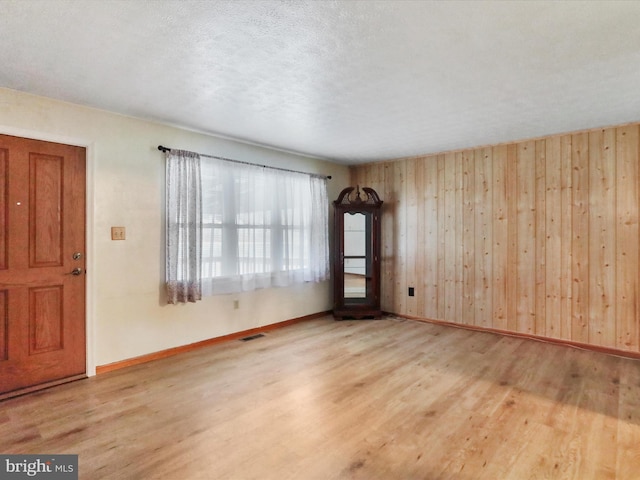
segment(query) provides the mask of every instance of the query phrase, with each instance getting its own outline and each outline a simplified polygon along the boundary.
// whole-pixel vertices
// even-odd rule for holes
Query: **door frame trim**
[[[71,137],[48,132],[19,128],[0,124],[0,134],[69,145],[82,147],[86,149],[86,184],[85,201],[86,215],[85,219],[86,265],[86,280],[85,287],[86,303],[85,312],[86,376],[96,376],[96,367],[95,354],[96,350],[95,337],[96,327],[95,304],[95,284],[94,280],[95,264],[94,210],[95,203],[94,199],[95,148],[94,141],[86,138]]]

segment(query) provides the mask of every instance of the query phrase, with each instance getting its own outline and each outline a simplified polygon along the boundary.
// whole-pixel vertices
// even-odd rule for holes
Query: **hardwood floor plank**
[[[0,451],[7,453],[78,453],[81,479],[414,479],[518,479],[533,478],[602,479],[635,479],[640,466],[640,361],[528,340],[391,317],[373,321],[335,321],[327,317],[284,327],[250,342],[234,341],[111,372],[99,376],[0,402]]]

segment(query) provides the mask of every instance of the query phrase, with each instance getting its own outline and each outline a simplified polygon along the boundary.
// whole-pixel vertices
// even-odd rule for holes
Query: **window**
[[[199,225],[201,242],[200,271],[202,294],[206,295],[250,290],[272,286],[284,286],[299,282],[324,280],[328,278],[328,200],[326,190],[326,179],[311,175],[203,157],[200,158],[201,210]],[[185,267],[187,260],[178,254],[188,250],[183,247],[176,251],[176,282],[184,286],[190,282],[186,279],[194,272]],[[170,218],[170,206],[168,202],[168,231],[176,230],[178,238],[190,237],[181,230],[189,228],[190,222]],[[167,265],[168,286],[171,291],[171,265]],[[168,190],[176,182],[171,180],[168,164],[167,179]],[[168,234],[167,257],[171,257],[169,246],[172,242]],[[195,233],[191,238],[199,238]]]

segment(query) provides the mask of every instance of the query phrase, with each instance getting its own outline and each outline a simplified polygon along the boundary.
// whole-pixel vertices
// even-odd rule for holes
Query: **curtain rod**
[[[296,173],[300,173],[316,177],[330,179],[333,177],[305,172],[289,169],[257,164],[228,158],[224,157],[201,154],[197,154],[203,157],[216,159],[235,163],[262,167],[276,170]],[[161,145],[158,145],[157,149],[165,153],[172,150],[171,148],[165,147]]]

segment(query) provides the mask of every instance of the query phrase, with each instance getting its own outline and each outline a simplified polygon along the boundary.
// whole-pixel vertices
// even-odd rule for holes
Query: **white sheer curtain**
[[[202,209],[200,157],[197,153],[176,150],[172,150],[166,154],[166,275],[167,301],[172,304],[177,303],[196,302],[202,298],[201,269],[202,233]]]
[[[328,240],[328,200],[326,188],[326,179],[301,173],[284,171],[208,158],[202,158],[203,200],[203,295],[229,293],[310,281],[319,282],[329,278]]]
[[[273,286],[285,286],[301,282],[319,282],[329,278],[328,228],[328,200],[325,178],[307,174],[280,170],[210,158],[189,152],[171,150],[167,155],[167,291],[169,303],[195,301],[206,295],[246,291]]]

